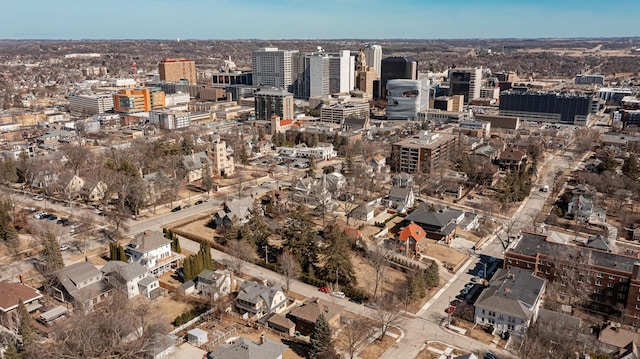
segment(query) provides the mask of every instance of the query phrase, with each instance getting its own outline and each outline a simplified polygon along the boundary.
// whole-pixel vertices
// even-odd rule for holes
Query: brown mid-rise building
[[[392,170],[397,172],[418,173],[431,173],[445,164],[452,154],[457,144],[458,138],[457,136],[445,133],[436,133],[425,131],[417,135],[400,141],[393,144],[391,156],[391,166]]]
[[[504,266],[506,268],[516,267],[530,270],[536,275],[551,281],[570,281],[571,283],[561,282],[562,287],[577,289],[572,295],[580,295],[583,300],[580,304],[586,309],[621,318],[624,323],[636,327],[640,327],[640,262],[637,257],[624,255],[605,251],[587,246],[575,246],[551,242],[546,235],[530,233],[523,233],[522,237],[515,246],[506,252]]]
[[[191,84],[196,84],[196,75],[195,62],[184,58],[176,58],[174,59],[165,59],[160,62],[158,66],[159,72],[160,80],[170,82],[176,82],[180,80],[187,80]]]

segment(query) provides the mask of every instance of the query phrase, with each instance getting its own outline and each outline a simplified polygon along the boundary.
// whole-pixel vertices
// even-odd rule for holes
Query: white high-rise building
[[[70,109],[71,111],[85,114],[98,114],[113,110],[114,104],[113,96],[110,92],[105,94],[91,95],[77,95],[69,97]]]
[[[381,45],[375,44],[369,44],[365,46],[364,51],[366,58],[366,65],[374,69],[379,79],[381,75],[381,66],[383,54],[382,53],[382,49]]]
[[[260,85],[276,87],[288,91],[292,91],[292,54],[299,52],[296,50],[280,50],[277,48],[264,48],[252,52],[252,84],[255,86]]]
[[[348,92],[354,89],[355,56],[351,56],[350,50],[344,50],[335,53],[315,52],[306,55],[305,62],[305,82],[305,95],[309,97],[328,95],[333,93]]]

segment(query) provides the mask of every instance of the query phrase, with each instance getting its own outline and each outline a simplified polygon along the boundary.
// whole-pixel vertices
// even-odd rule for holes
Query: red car
[[[450,314],[454,312],[456,308],[456,306],[451,305],[449,306],[445,309],[445,313]]]
[[[320,291],[324,293],[331,293],[331,289],[330,288],[325,286],[326,287],[320,287],[319,290]]]

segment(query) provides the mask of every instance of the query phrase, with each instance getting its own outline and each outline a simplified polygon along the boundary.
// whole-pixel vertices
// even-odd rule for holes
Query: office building
[[[183,111],[176,111],[165,109],[161,110],[150,111],[150,123],[155,125],[161,129],[170,130],[186,128],[190,126],[191,122],[191,117],[189,112]]]
[[[366,66],[374,69],[376,74],[379,79],[381,75],[382,55],[382,47],[378,44],[367,44],[363,50],[366,57]]]
[[[262,120],[268,120],[272,118],[272,116],[278,116],[283,119],[290,120],[294,118],[294,103],[293,94],[283,90],[275,88],[261,88],[254,94],[255,100],[255,114],[257,119]]]
[[[423,111],[428,109],[429,101],[429,80],[406,80],[396,79],[387,81],[387,100],[386,115],[387,119],[412,120],[416,120],[418,112]]]
[[[482,77],[482,68],[451,68],[448,76],[449,84],[449,89],[448,96],[459,95],[463,95],[465,104],[469,103],[469,101],[480,98],[480,93]]]
[[[303,86],[303,98],[328,95],[336,93],[346,93],[354,89],[354,67],[355,59],[347,49],[339,52],[329,53],[322,51],[305,54],[304,63],[303,80],[299,81]]]
[[[601,75],[576,75],[574,82],[577,85],[589,85],[593,84],[600,85],[604,85],[605,76]]]
[[[391,169],[396,172],[417,173],[432,173],[446,164],[457,146],[458,136],[444,133],[437,133],[422,131],[419,135],[407,138],[393,144],[391,156]]]
[[[113,95],[114,105],[114,112],[127,113],[148,112],[152,110],[159,109],[165,106],[165,93],[156,87],[143,87],[145,88],[124,89]]]
[[[231,85],[252,85],[252,73],[244,71],[230,71],[228,72],[219,72],[211,74],[212,76],[212,85],[218,87],[223,86],[225,87]]]
[[[269,47],[257,50],[252,52],[252,84],[256,86],[269,86],[278,88],[287,91],[291,91],[293,82],[292,71],[292,56],[299,52],[296,50],[281,50]]]
[[[590,111],[592,103],[592,95],[583,93],[575,93],[532,91],[528,90],[524,91],[512,89],[502,92],[500,96],[499,114],[505,116],[512,116],[533,121],[584,125],[587,121],[587,117]]]
[[[460,95],[456,95],[452,96],[441,96],[437,97],[430,101],[429,108],[437,110],[453,112],[458,112],[463,111],[464,105],[464,96]]]
[[[181,80],[185,80],[192,84],[196,84],[196,75],[195,62],[184,58],[177,58],[173,59],[165,59],[160,62],[158,66],[160,80],[168,82],[177,82]]]
[[[620,318],[622,322],[640,328],[640,263],[637,257],[608,252],[588,245],[577,246],[553,242],[545,235],[532,233],[523,233],[522,237],[505,254],[504,266],[508,269],[513,267],[525,269],[532,272],[537,276],[553,282],[568,277],[580,283],[586,300],[582,305],[591,310]]]
[[[255,92],[258,90],[258,86],[248,85],[231,85],[225,88],[225,92],[231,94],[231,99],[234,101],[238,101],[243,98],[253,97]]]
[[[633,94],[632,88],[616,88],[602,87],[597,92],[597,97],[605,101],[609,104],[620,105],[623,98],[629,96]]]
[[[386,98],[386,84],[388,80],[399,79],[418,80],[418,62],[412,57],[387,57],[381,61],[381,73],[380,78],[378,98]]]
[[[148,87],[158,87],[166,94],[185,93],[189,93],[189,86],[196,86],[194,85],[190,85],[187,80],[178,80],[180,81],[173,82],[159,81],[147,82],[146,85]]]
[[[364,50],[360,50],[358,57],[356,68],[356,80],[355,87],[360,90],[369,95],[369,98],[373,98],[374,92],[374,81],[380,78],[379,76],[374,68],[368,65],[368,58]]]
[[[369,117],[369,106],[368,102],[360,101],[355,101],[351,102],[341,102],[323,105],[322,105],[320,113],[321,121],[343,124],[347,118],[359,118],[361,119]]]
[[[101,94],[97,95],[73,95],[69,97],[70,111],[90,115],[108,112],[113,110],[114,106],[114,98],[112,94]]]

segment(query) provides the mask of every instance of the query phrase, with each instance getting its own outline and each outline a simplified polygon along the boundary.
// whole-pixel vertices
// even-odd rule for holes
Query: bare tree
[[[367,253],[367,259],[374,269],[374,278],[373,276],[374,285],[372,297],[375,299],[382,284],[386,272],[387,266],[388,250],[382,246],[375,244]]]
[[[90,155],[89,148],[78,145],[68,144],[60,148],[63,154],[67,161],[65,165],[73,171],[74,175],[78,175],[81,167],[86,164],[89,159]]]
[[[228,254],[232,257],[225,260],[225,264],[229,267],[229,269],[235,273],[239,273],[246,262],[252,260],[255,252],[253,248],[249,243],[244,240],[231,240],[227,242],[227,247],[229,250]]]
[[[366,319],[360,318],[352,318],[342,328],[336,344],[338,348],[348,354],[349,359],[353,359],[357,353],[369,344],[367,339],[373,334],[373,327]]]
[[[502,224],[504,225],[495,232],[496,236],[499,240],[504,250],[506,250],[509,245],[515,238],[516,234],[520,232],[521,222],[517,218],[513,217]]]
[[[300,265],[296,257],[289,250],[285,250],[278,258],[278,263],[280,266],[280,272],[282,275],[285,282],[285,287],[286,291],[289,291],[291,281],[296,279],[300,276],[301,270]]]
[[[594,273],[589,269],[592,262],[590,255],[590,251],[584,251],[577,247],[568,245],[558,247],[562,247],[547,259],[544,271],[550,274],[546,276],[551,279],[547,287],[547,297],[549,301],[553,301],[558,304],[564,304],[574,306],[578,306],[586,303],[594,296],[599,294],[593,294],[591,280],[599,280],[592,278]]]
[[[381,333],[379,340],[382,340],[389,328],[397,325],[402,321],[401,302],[397,297],[391,294],[379,297],[376,301],[376,310],[374,316]]]

